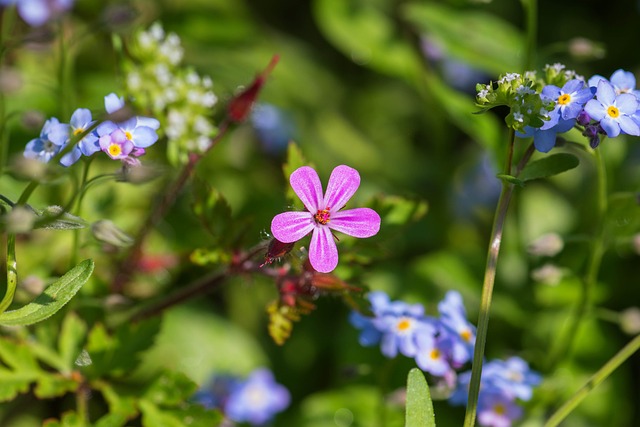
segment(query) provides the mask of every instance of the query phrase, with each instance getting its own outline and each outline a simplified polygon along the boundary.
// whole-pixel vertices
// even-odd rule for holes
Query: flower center
[[[128,140],[132,141],[132,133],[129,131],[124,131],[125,136]]]
[[[431,359],[435,360],[439,359],[441,354],[439,350],[437,349],[433,349],[432,351],[431,349],[430,355]]]
[[[493,408],[495,413],[499,415],[505,415],[506,413],[506,409],[505,405],[501,404],[495,404]]]
[[[76,136],[81,134],[81,133],[85,130],[81,128],[77,128],[73,131],[73,135]]]
[[[405,332],[411,328],[411,320],[407,318],[401,318],[398,322],[396,326],[397,330],[400,332]]]
[[[571,95],[569,94],[563,94],[558,98],[557,102],[561,105],[566,105],[570,103],[571,101]]]
[[[465,330],[460,333],[461,338],[466,342],[470,342],[472,335],[470,331],[469,330]]]
[[[51,152],[55,151],[56,146],[50,141],[49,142],[48,140],[43,143],[43,147],[45,152]]]
[[[108,148],[108,149],[110,156],[115,157],[119,156],[122,152],[122,147],[121,149],[120,145],[114,144],[110,144]]]
[[[611,117],[614,118],[618,118],[620,114],[620,113],[617,107],[613,106],[609,106],[607,110],[607,114]]]
[[[330,209],[328,206],[326,209],[318,210],[316,214],[314,216],[315,221],[319,224],[325,225],[330,222]]]

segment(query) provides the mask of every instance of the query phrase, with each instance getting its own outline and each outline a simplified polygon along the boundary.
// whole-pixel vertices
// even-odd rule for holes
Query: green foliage
[[[519,175],[518,178],[524,182],[536,179],[547,178],[575,168],[579,165],[579,159],[574,155],[567,153],[556,153],[534,161],[529,162]]]
[[[482,69],[493,75],[497,75],[507,72],[517,72],[521,70],[522,59],[521,55],[524,45],[524,38],[522,33],[511,24],[495,15],[478,10],[466,11],[444,4],[429,2],[411,2],[406,4],[403,10],[403,16],[453,57],[477,68]]]
[[[6,311],[0,315],[0,324],[5,325],[29,325],[46,319],[54,314],[70,301],[87,281],[93,272],[94,264],[93,260],[85,260],[69,271],[55,282],[46,288],[44,292],[40,295],[32,302],[16,310]]]
[[[428,385],[422,372],[418,368],[414,368],[409,371],[407,382],[407,392],[406,415],[405,427],[436,427],[435,416]]]

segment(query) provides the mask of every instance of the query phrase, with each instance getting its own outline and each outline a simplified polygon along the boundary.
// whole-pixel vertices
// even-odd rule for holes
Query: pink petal
[[[380,216],[373,210],[369,208],[356,208],[332,213],[328,226],[335,230],[354,237],[363,238],[370,237],[378,233],[381,221]]]
[[[308,212],[285,212],[275,216],[272,221],[271,227],[271,231],[274,237],[284,243],[292,243],[298,241],[312,231],[315,225],[312,214]]]
[[[338,254],[336,244],[329,228],[327,227],[318,227],[313,231],[309,249],[309,259],[312,266],[316,271],[323,273],[328,273],[334,270],[338,262]]]
[[[290,182],[293,189],[296,194],[301,200],[308,211],[315,214],[323,205],[322,185],[316,171],[310,167],[304,166],[295,170],[290,177]]]
[[[346,165],[341,165],[334,168],[330,177],[325,195],[324,204],[325,208],[330,208],[332,212],[338,211],[344,206],[357,190],[360,184],[360,177],[358,171]]]

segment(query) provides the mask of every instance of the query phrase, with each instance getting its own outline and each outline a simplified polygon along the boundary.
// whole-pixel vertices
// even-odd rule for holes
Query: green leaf
[[[72,379],[56,373],[51,373],[53,374],[41,375],[37,378],[37,383],[33,393],[40,399],[47,399],[56,397],[60,397],[68,393],[77,390],[79,384]]]
[[[579,161],[577,157],[568,153],[557,153],[529,163],[527,165],[518,176],[519,179],[525,182],[531,180],[553,176],[574,168],[579,165]]]
[[[290,142],[287,150],[287,160],[283,166],[283,173],[288,183],[291,174],[297,169],[303,166],[314,166],[307,162],[299,146],[293,142]],[[303,207],[301,202],[289,184],[287,185],[286,196],[291,203],[299,208]]]
[[[406,414],[406,422],[405,427],[436,427],[435,416],[428,385],[422,372],[417,368],[412,368],[408,374],[407,387]]]
[[[87,281],[93,272],[94,266],[93,260],[89,259],[83,261],[69,271],[55,282],[45,289],[43,293],[37,297],[34,301],[18,309],[4,312],[0,316],[0,324],[12,326],[17,325],[29,325],[43,320],[53,315],[69,302]]]
[[[409,198],[393,195],[382,195],[375,198],[369,207],[378,212],[382,219],[382,223],[386,226],[395,225],[403,225],[420,220],[428,212],[428,204],[425,200],[416,198]]]
[[[60,421],[56,420],[45,420],[42,427],[87,427],[87,423],[85,422],[83,418],[76,413],[72,411],[64,413],[62,418]]]
[[[224,196],[220,192],[200,179],[195,186],[195,200],[193,204],[193,209],[207,231],[215,238],[217,243],[226,242],[228,243],[229,235],[234,235],[230,231],[233,226],[231,208]]]
[[[449,56],[465,62],[490,73],[496,75],[511,71],[519,71],[521,67],[524,42],[523,34],[515,27],[493,14],[476,11],[464,11],[433,2],[415,2],[406,4],[402,14],[404,18],[413,24]]]
[[[151,347],[160,328],[160,319],[155,318],[134,324],[124,324],[118,327],[114,335],[109,335],[103,325],[97,323],[90,333],[86,349],[93,363],[85,369],[92,376],[99,377],[108,373],[113,376],[123,376],[138,366],[142,353]]]
[[[145,393],[144,398],[147,399],[157,405],[170,406],[178,406],[192,395],[197,390],[197,385],[185,375],[179,372],[166,371],[154,381]]]
[[[59,230],[78,229],[84,228],[89,224],[85,220],[77,216],[64,212],[62,207],[53,205],[55,206],[49,206],[37,212],[39,218],[37,219],[35,228],[53,229]]]
[[[314,13],[318,24],[325,37],[356,63],[362,64],[384,73],[399,76],[411,79],[420,74],[421,65],[411,46],[398,36],[398,32],[394,25],[390,3],[370,0],[354,0],[350,1],[336,0],[317,0],[314,4]]]
[[[611,196],[608,205],[608,210],[605,223],[608,234],[618,237],[630,237],[640,231],[640,203],[637,194],[633,193],[619,193]]]
[[[82,348],[84,343],[87,330],[87,326],[85,322],[78,317],[75,313],[70,312],[66,315],[61,327],[58,345],[59,353],[64,364],[64,368],[67,372],[71,372],[74,368],[75,362],[82,351]]]
[[[496,177],[501,180],[508,183],[516,185],[520,187],[524,187],[524,181],[513,176],[505,174],[497,174]]]

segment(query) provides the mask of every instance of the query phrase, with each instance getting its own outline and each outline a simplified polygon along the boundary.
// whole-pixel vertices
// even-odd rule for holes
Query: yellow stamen
[[[506,414],[506,407],[502,404],[496,404],[493,409],[496,414],[502,415]]]
[[[611,117],[614,118],[618,118],[620,114],[619,110],[617,107],[613,106],[609,106],[607,110],[607,114]]]
[[[132,141],[132,133],[129,131],[124,131],[125,135],[128,140]]]
[[[437,349],[433,349],[432,351],[431,349],[430,355],[431,359],[435,359],[433,360],[439,359],[441,354],[439,350]]]
[[[397,329],[400,331],[405,331],[411,327],[411,322],[409,319],[403,318],[397,324]]]
[[[472,335],[470,331],[469,330],[465,330],[460,333],[461,338],[466,342],[470,342]]]
[[[111,144],[108,148],[109,153],[112,157],[116,157],[120,155],[122,153],[122,149],[120,145],[115,144]]]
[[[571,101],[571,95],[569,94],[564,94],[560,96],[557,101],[559,105],[566,105],[570,103]]]
[[[85,130],[81,128],[77,128],[73,131],[73,135],[76,136],[81,134],[81,133]]]

